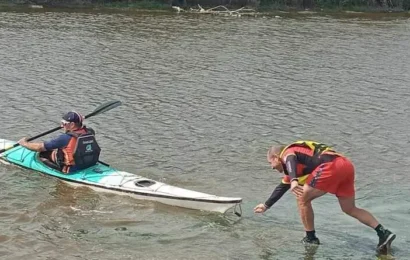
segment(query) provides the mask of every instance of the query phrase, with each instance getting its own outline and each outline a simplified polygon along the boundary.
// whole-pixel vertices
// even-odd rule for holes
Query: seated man
[[[33,142],[27,142],[27,138],[21,139],[18,143],[22,146],[30,150],[40,152],[40,156],[43,162],[49,166],[59,170],[66,174],[70,173],[93,166],[98,162],[100,152],[100,148],[94,136],[95,132],[91,128],[87,128],[83,123],[83,118],[78,112],[69,112],[62,117],[61,125],[64,129],[64,133],[49,141],[35,143]]]

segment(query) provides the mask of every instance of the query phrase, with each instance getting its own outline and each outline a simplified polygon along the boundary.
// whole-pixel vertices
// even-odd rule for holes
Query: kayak
[[[16,142],[0,139],[0,149],[9,149],[0,154],[0,161],[13,164],[39,172],[59,179],[73,185],[78,186],[78,185],[87,186],[94,190],[131,196],[137,199],[154,201],[173,206],[221,213],[225,213],[231,209],[236,215],[241,216],[241,206],[242,198],[228,197],[223,197],[181,188],[163,183],[134,174],[115,169],[103,163],[99,163],[89,168],[68,174],[64,174],[44,164],[39,157],[39,153],[29,150],[21,146],[18,146],[10,149]]]

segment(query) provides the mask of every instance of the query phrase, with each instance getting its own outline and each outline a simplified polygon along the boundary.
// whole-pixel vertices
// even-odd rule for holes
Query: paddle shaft
[[[99,163],[105,166],[109,167],[110,165],[99,160],[98,163]]]

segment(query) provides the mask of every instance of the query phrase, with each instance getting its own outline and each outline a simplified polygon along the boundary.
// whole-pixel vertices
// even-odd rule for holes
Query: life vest
[[[67,146],[61,149],[54,150],[50,159],[54,162],[60,167],[62,172],[69,173],[71,167],[75,166],[77,170],[85,169],[94,165],[98,162],[101,149],[100,148],[95,138],[95,132],[90,128],[84,127],[78,130],[65,133],[72,136]]]
[[[324,153],[330,154],[341,155],[337,153],[331,148],[331,147],[325,144],[317,142],[311,141],[297,141],[295,142],[290,144],[284,148],[281,152],[279,156],[279,158],[282,158],[282,156],[288,148],[295,147],[295,146],[300,147],[304,147],[309,149],[312,150],[314,155],[319,156]]]
[[[282,163],[285,174],[285,175],[282,180],[282,183],[289,184],[290,184],[290,178],[287,172],[285,163],[282,160],[283,160],[283,156],[288,149],[294,147],[301,147],[309,149],[314,152],[313,153],[313,157],[317,159],[320,161],[321,155],[333,157],[334,156],[342,156],[341,154],[337,153],[329,146],[325,144],[317,142],[311,141],[297,141],[295,142],[290,144],[284,148],[281,152],[279,156],[279,158],[281,158]],[[301,176],[297,176],[298,182],[302,186],[306,181],[308,177],[308,174],[302,174]],[[303,171],[310,172],[317,166],[312,166],[314,167],[308,167]],[[324,159],[322,156],[322,160]]]

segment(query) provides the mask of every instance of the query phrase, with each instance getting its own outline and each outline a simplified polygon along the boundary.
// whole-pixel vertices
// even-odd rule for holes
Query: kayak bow
[[[11,163],[19,166],[37,171],[47,175],[55,177],[73,185],[85,185],[97,191],[108,192],[131,196],[138,199],[156,201],[164,204],[192,209],[224,213],[233,208],[234,214],[241,215],[236,210],[238,206],[240,210],[241,198],[223,197],[185,189],[163,183],[130,173],[117,170],[107,165],[100,163],[92,167],[69,174],[64,174],[47,166],[39,160],[39,156],[37,152],[32,151],[20,146],[9,149],[6,148],[14,146],[15,142],[3,139],[0,139],[0,149],[6,149],[8,150],[0,155],[1,161]]]

